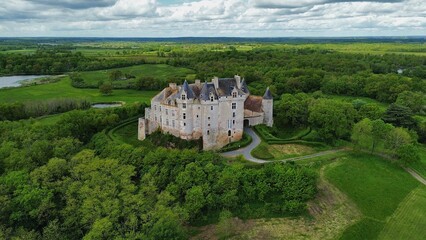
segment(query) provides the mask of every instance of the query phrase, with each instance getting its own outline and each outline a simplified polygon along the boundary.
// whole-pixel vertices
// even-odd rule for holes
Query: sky
[[[0,37],[338,37],[361,36],[426,36],[426,0],[259,0],[200,0],[196,1],[184,0],[2,0],[0,7]]]

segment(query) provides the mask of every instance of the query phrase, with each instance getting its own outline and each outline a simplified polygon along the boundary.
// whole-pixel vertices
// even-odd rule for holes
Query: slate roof
[[[216,100],[218,97],[213,83],[209,83],[205,82],[200,92],[199,98],[202,100],[209,100],[210,98],[210,93],[213,93]]]
[[[267,88],[264,95],[263,94],[263,99],[267,99],[268,100],[273,99],[272,95],[269,89],[269,87],[267,87]]]
[[[235,78],[219,78],[218,81],[219,88],[216,89],[213,82],[207,82],[202,83],[190,84],[185,80],[182,86],[173,89],[169,87],[166,88],[153,99],[159,101],[165,104],[174,105],[176,101],[175,100],[181,96],[185,90],[188,99],[197,99],[206,101],[210,100],[210,95],[213,94],[215,99],[224,96],[232,96],[232,91],[236,88],[239,95],[248,95],[244,103],[244,108],[253,112],[262,112],[262,99],[273,99],[272,95],[268,87],[262,97],[249,95],[250,94],[246,81],[242,78],[240,90],[237,86],[237,82]]]
[[[181,96],[183,92],[183,91],[187,93],[186,94],[188,99],[194,99],[196,97],[194,91],[192,89],[189,85],[186,79],[184,82],[184,83],[181,88],[179,92],[178,96]]]

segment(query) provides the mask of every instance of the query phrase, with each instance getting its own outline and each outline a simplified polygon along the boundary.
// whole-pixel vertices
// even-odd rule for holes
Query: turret
[[[262,100],[262,109],[264,113],[264,119],[263,123],[270,127],[272,127],[273,123],[273,98],[268,86],[268,88],[266,90]]]

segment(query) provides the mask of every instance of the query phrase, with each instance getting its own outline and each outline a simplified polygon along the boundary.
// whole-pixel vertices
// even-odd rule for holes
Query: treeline
[[[87,100],[71,99],[52,99],[48,100],[33,101],[29,102],[0,103],[0,121],[9,120],[11,121],[23,119],[32,118],[48,115],[66,112],[77,109],[86,109],[90,108],[91,104]]]
[[[349,102],[328,98],[320,92],[316,92],[312,94],[301,93],[295,94],[283,94],[280,99],[275,101],[274,108],[275,115],[274,124],[279,128],[308,126],[315,130],[321,139],[328,142],[333,142],[339,139],[343,139],[350,140],[351,135],[354,124],[365,118],[373,120],[382,120],[397,127],[401,127],[407,129],[416,141],[420,139],[421,143],[426,141],[426,126],[421,120],[417,120],[413,117],[415,113],[425,113],[420,110],[426,103],[426,96],[422,94],[418,94],[410,92],[404,92],[399,94],[395,103],[390,105],[385,111],[379,104],[366,102],[360,99]]]
[[[86,57],[80,52],[75,52],[58,48],[52,49],[39,49],[33,54],[19,54],[15,53],[9,54],[0,54],[0,75],[25,74],[50,75],[74,71],[85,71],[96,70],[129,66],[146,63],[144,59],[128,59],[124,58],[116,59],[100,58]]]
[[[238,74],[245,77],[253,94],[262,94],[266,85],[271,87],[274,93],[278,96],[284,93],[313,92],[320,90],[326,93],[371,97],[380,101],[393,102],[398,94],[404,91],[426,91],[426,57],[410,55],[389,54],[379,55],[355,54],[348,54],[322,50],[308,49],[282,49],[267,47],[248,51],[237,51],[215,52],[205,51],[193,53],[187,53],[182,57],[176,57],[168,60],[169,65],[187,67],[195,70],[199,79],[208,79],[214,76],[231,76]]]
[[[298,214],[305,211],[306,201],[313,198],[316,192],[316,175],[313,171],[291,164],[278,163],[252,168],[236,164],[231,166],[223,164],[221,157],[211,152],[198,152],[194,150],[172,150],[163,148],[141,147],[136,148],[126,144],[120,145],[110,142],[102,130],[132,116],[141,114],[140,110],[142,106],[136,105],[125,108],[105,109],[76,110],[63,114],[57,123],[45,125],[29,121],[0,121],[0,238],[5,239],[134,239],[184,239],[189,237],[188,224],[205,221],[219,211],[226,212],[220,216],[227,216],[231,213],[247,217],[260,217],[270,214],[285,215]]]

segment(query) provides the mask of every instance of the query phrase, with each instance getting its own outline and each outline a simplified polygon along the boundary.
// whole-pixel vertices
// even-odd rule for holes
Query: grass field
[[[37,100],[42,100],[60,98],[67,98],[86,99],[92,102],[107,102],[122,101],[126,103],[141,102],[150,102],[151,99],[158,91],[140,91],[128,89],[124,90],[113,90],[112,95],[104,96],[100,93],[98,89],[85,89],[75,88],[71,86],[69,77],[64,77],[63,79],[55,83],[25,87],[6,89],[0,89],[0,102],[23,102]]]
[[[363,214],[363,218],[355,224],[346,229],[340,239],[376,239],[380,235],[382,239],[404,239],[392,237],[391,230],[399,231],[401,236],[407,234],[411,237],[405,239],[423,239],[424,235],[423,236],[404,228],[404,224],[411,223],[413,228],[421,228],[426,220],[426,212],[421,210],[425,207],[419,207],[414,205],[409,209],[405,206],[411,201],[406,198],[413,198],[420,202],[424,206],[426,205],[426,198],[422,197],[421,193],[426,190],[426,186],[421,186],[417,181],[402,169],[381,158],[365,154],[348,154],[347,156],[339,158],[336,164],[330,164],[326,171],[326,178],[349,197],[353,201]],[[403,219],[396,216],[405,214]],[[401,208],[407,208],[406,210],[401,210]]]
[[[363,101],[366,103],[373,103],[377,104],[384,112],[388,107],[388,104],[380,102],[374,99],[366,97],[356,97],[352,96],[336,95],[325,95],[329,98],[337,100],[344,102],[352,103],[353,101],[358,99]]]
[[[113,81],[113,86],[120,86],[127,85],[134,82],[137,78],[149,76],[157,79],[164,80],[175,79],[173,78],[183,79],[194,80],[195,76],[194,71],[186,68],[180,68],[171,66],[164,64],[145,64],[143,65],[138,65],[129,67],[117,68],[105,70],[93,71],[81,72],[81,76],[84,80],[86,84],[94,87],[98,86],[98,82],[103,81],[109,81],[109,73],[114,70],[120,70],[124,74],[130,74],[136,77],[131,79],[125,80],[119,80]]]

